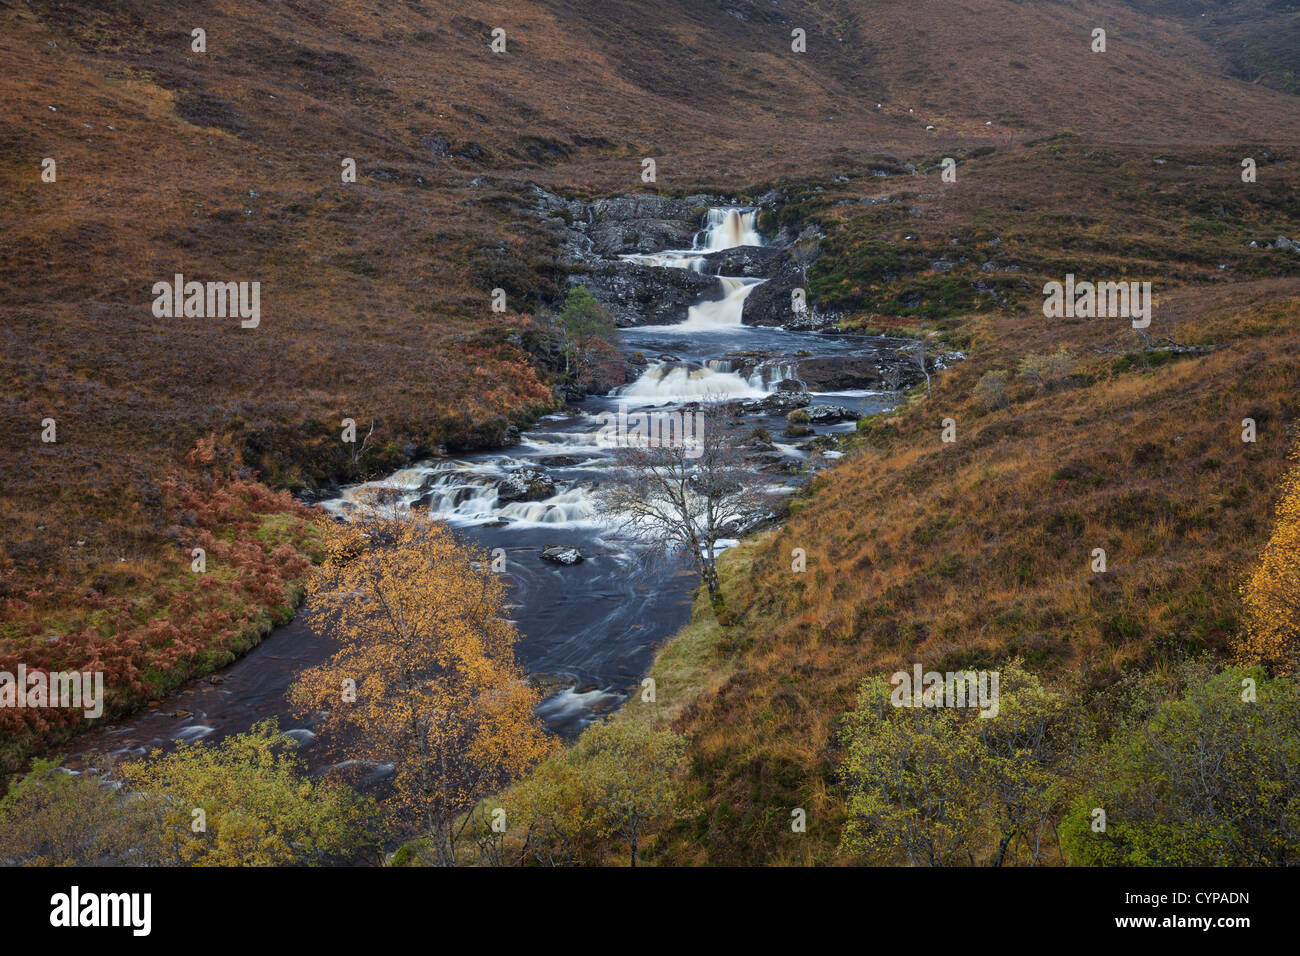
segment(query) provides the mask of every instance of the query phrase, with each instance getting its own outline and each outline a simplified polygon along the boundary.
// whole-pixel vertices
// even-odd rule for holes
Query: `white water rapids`
[[[527,673],[550,675],[558,689],[537,710],[550,728],[569,735],[623,703],[648,670],[656,648],[688,620],[698,576],[684,566],[646,563],[639,546],[615,536],[606,517],[598,512],[593,492],[614,462],[611,450],[596,443],[602,415],[626,406],[630,414],[653,408],[662,410],[714,396],[748,400],[771,394],[780,380],[798,377],[798,357],[862,351],[864,343],[853,338],[742,325],[743,302],[761,280],[719,276],[717,290],[692,307],[680,325],[623,329],[619,348],[649,359],[639,379],[607,396],[592,396],[532,425],[516,447],[418,463],[375,481],[346,489],[322,506],[344,521],[364,494],[377,491],[390,501],[453,524],[470,543],[504,556],[513,618],[519,629],[518,656]],[[302,740],[309,764],[324,766],[310,730],[286,703],[286,691],[303,671],[322,662],[336,647],[330,635],[316,632],[307,616],[299,615],[223,672],[220,683],[196,682],[170,699],[167,708],[154,708],[80,736],[67,750],[84,758],[111,753],[136,755],[194,737],[218,739],[272,715]],[[706,255],[743,245],[761,245],[753,209],[710,209],[690,249],[628,258],[662,268],[707,269]],[[798,464],[807,454],[783,435],[784,417],[745,412],[746,427],[762,425],[775,437],[767,454]],[[814,401],[845,404],[859,414],[886,409],[893,402],[877,393],[813,393]],[[578,548],[586,560],[570,567],[540,560],[541,549],[554,545]],[[522,468],[543,476],[525,500],[502,500]],[[816,427],[818,435],[853,430],[850,422]],[[391,768],[376,765],[371,771],[378,780]]]

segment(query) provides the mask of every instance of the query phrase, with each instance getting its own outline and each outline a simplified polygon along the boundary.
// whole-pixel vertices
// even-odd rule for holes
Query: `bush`
[[[1022,359],[1018,367],[1019,376],[1029,381],[1042,391],[1049,391],[1061,385],[1075,370],[1075,360],[1069,351],[1063,346],[1054,353],[1048,354],[1031,354]]]
[[[974,394],[987,411],[1003,408],[1009,403],[1007,393],[1009,381],[1009,376],[1007,372],[999,370],[988,371],[981,377],[974,390]]]
[[[1300,759],[1300,694],[1294,680],[1268,680],[1261,669],[1231,668],[1212,676],[1187,667],[1184,674],[1187,687],[1182,698],[1160,704],[1153,715],[1134,728],[1122,728],[1095,763],[1094,781],[1075,803],[1060,828],[1062,844],[1072,863],[1085,865],[1166,866],[1293,865],[1300,862],[1300,794],[1295,775]],[[1104,811],[1104,829],[1094,830],[1098,810]],[[1248,693],[1246,681],[1254,681],[1254,694]]]

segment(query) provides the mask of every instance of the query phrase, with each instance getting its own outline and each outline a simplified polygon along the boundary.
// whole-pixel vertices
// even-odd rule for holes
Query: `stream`
[[[619,708],[639,686],[658,647],[687,622],[698,577],[685,561],[650,557],[643,545],[619,537],[608,517],[600,515],[591,491],[614,462],[611,449],[596,444],[601,412],[675,408],[706,397],[755,402],[771,398],[783,381],[788,390],[797,369],[780,356],[869,354],[886,346],[880,339],[742,325],[743,301],[762,279],[719,276],[715,296],[692,306],[681,324],[622,328],[618,348],[646,360],[640,377],[606,396],[590,397],[536,422],[513,448],[417,463],[377,481],[345,489],[322,507],[344,520],[359,495],[375,489],[451,524],[462,537],[488,550],[504,548],[511,615],[521,635],[516,650],[525,672],[540,677],[549,694],[537,710],[549,729],[570,738],[594,719]],[[83,733],[63,748],[70,769],[86,765],[96,754],[139,755],[157,747],[242,732],[258,720],[273,717],[305,746],[314,739],[313,730],[290,711],[285,695],[299,672],[326,659],[335,649],[328,636],[314,631],[301,613],[234,664],[125,719]],[[621,257],[659,268],[705,270],[702,253],[761,244],[753,209],[711,209],[691,249]],[[897,393],[861,389],[810,393],[813,405],[839,405],[853,414],[847,420],[811,426],[817,435],[853,432],[855,418],[896,405]],[[767,463],[800,465],[814,452],[798,447],[812,437],[785,438],[785,413],[746,410],[746,427],[765,425],[773,438]],[[518,501],[501,482],[523,467],[544,474],[545,495]],[[539,558],[543,548],[557,545],[578,548],[585,560],[566,566]],[[772,485],[791,492],[803,481],[787,468],[772,467]],[[308,746],[303,755],[314,770],[325,765]],[[839,452],[817,452],[815,466],[828,465]],[[387,768],[373,767],[370,778],[381,779]]]

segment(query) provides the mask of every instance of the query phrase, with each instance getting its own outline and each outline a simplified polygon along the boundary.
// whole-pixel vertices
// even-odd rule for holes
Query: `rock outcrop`
[[[685,269],[658,268],[629,262],[613,261],[573,270],[566,279],[568,287],[584,286],[613,314],[617,325],[624,327],[647,325],[678,324],[686,319],[689,308],[717,291],[719,282],[715,277]]]
[[[805,298],[805,307],[797,312],[793,292],[805,286],[803,268],[784,260],[766,282],[753,289],[744,302],[741,321],[746,325],[779,327],[799,331],[820,331],[833,329],[837,326],[840,315],[820,312]]]

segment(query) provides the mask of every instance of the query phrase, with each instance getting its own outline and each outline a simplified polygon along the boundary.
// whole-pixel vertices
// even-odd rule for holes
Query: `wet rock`
[[[574,687],[576,682],[573,676],[539,672],[529,676],[529,681],[538,692],[544,698]]]
[[[927,361],[928,367],[933,371],[942,370],[948,368],[957,363],[965,360],[966,355],[959,351],[952,351],[937,354],[929,357]]]
[[[754,278],[768,278],[778,273],[781,268],[784,250],[774,246],[743,246],[702,255],[706,262],[705,272],[714,275]]]
[[[812,398],[804,391],[778,391],[759,400],[745,403],[741,406],[745,412],[769,415],[786,415],[793,410],[811,405]]]
[[[678,324],[686,319],[690,307],[718,292],[718,281],[715,277],[685,269],[661,268],[627,262],[611,262],[572,272],[565,279],[569,288],[584,286],[613,314],[616,324],[621,327]]]
[[[538,469],[530,468],[521,468],[502,479],[498,485],[498,502],[505,503],[541,500],[555,495],[555,484],[553,480]]]
[[[768,452],[757,452],[747,455],[746,459],[761,470],[775,472],[793,474],[801,472],[804,467],[802,459],[798,457],[786,454],[779,450]]]
[[[838,443],[837,437],[833,435],[817,435],[809,440],[801,443],[795,446],[798,450],[815,453],[822,453],[835,447]]]
[[[761,511],[749,513],[726,520],[719,526],[723,536],[734,538],[740,538],[775,522],[777,514],[773,511]]]
[[[629,253],[649,253],[667,249],[691,248],[696,233],[702,228],[702,220],[708,207],[717,203],[713,197],[697,196],[679,200],[655,196],[622,196],[594,201],[578,212],[587,214],[587,233],[597,254],[608,257]]]
[[[856,414],[844,406],[836,405],[812,405],[805,410],[809,423],[817,425],[828,425],[856,419]]]
[[[567,566],[575,565],[584,561],[584,556],[577,547],[565,546],[548,546],[541,551],[540,557],[544,560]]]
[[[913,360],[907,356],[891,352],[874,352],[824,356],[799,359],[796,364],[796,374],[812,392],[822,392],[854,390],[896,390],[906,388],[922,380],[924,376]]]
[[[539,464],[546,467],[571,467],[580,464],[583,459],[569,455],[548,455],[537,459]]]
[[[801,311],[796,311],[793,294],[796,289],[805,288],[804,268],[785,261],[766,282],[755,287],[745,299],[742,312],[742,324],[755,326],[782,327],[793,331],[834,329],[840,316],[818,311],[813,303],[805,301],[806,307]]]
[[[680,199],[643,195],[627,195],[601,199],[592,202],[568,201],[539,188],[535,193],[538,212],[557,234],[564,257],[571,262],[590,262],[635,253],[652,253],[667,249],[690,249],[695,237],[703,227],[703,218],[708,208],[720,204],[719,197],[700,195]]]
[[[577,402],[586,398],[592,392],[584,385],[574,381],[564,381],[555,385],[553,391],[557,398],[567,403]]]

